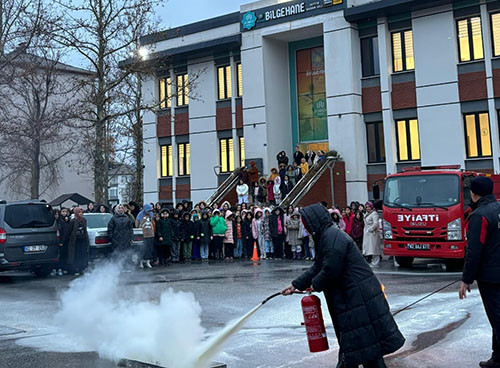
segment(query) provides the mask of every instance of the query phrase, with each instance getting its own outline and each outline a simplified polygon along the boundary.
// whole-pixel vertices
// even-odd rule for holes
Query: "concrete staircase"
[[[238,168],[232,172],[228,178],[224,181],[206,202],[209,208],[215,203],[220,203],[228,194],[231,190],[235,190],[239,180],[239,175],[240,169]]]
[[[324,158],[324,160],[311,167],[307,174],[302,177],[301,179],[284,199],[280,205],[282,208],[286,208],[290,205],[296,207],[302,199],[312,188],[325,172],[329,168],[331,175],[333,175],[333,170],[337,161],[338,161],[338,157],[328,156]],[[331,181],[333,184],[333,176],[331,177]],[[331,198],[325,198],[328,202]],[[331,185],[332,189],[333,191],[333,185]],[[333,193],[331,195],[333,198]]]

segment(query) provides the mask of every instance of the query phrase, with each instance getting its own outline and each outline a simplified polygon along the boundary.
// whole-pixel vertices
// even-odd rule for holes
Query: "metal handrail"
[[[313,168],[297,182],[295,186],[289,194],[285,198],[281,203],[281,206],[286,207],[290,205],[294,205],[302,199],[312,187],[316,183],[327,168],[333,169],[338,158],[330,156],[326,156],[320,166],[313,166]]]
[[[239,173],[241,169],[235,169],[231,174],[206,201],[208,207],[211,207],[214,203],[218,203],[222,198],[227,195],[227,193],[235,187],[239,179]]]

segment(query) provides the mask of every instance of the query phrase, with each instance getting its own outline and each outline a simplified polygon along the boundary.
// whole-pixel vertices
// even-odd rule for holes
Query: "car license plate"
[[[31,246],[25,246],[24,248],[24,252],[27,253],[35,253],[44,252],[47,250],[47,246],[45,245],[35,245]]]
[[[426,250],[424,251],[430,250],[430,244],[408,244],[407,247],[408,250]]]

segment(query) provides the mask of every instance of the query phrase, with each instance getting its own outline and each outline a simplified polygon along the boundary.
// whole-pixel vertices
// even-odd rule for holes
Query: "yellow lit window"
[[[220,153],[220,160],[221,172],[225,173],[234,171],[234,146],[232,138],[223,138],[225,139],[220,139],[219,143]]]
[[[231,70],[231,66],[225,66],[223,67],[218,67],[218,99],[221,100],[228,99],[232,97],[232,89]]]
[[[406,121],[398,121],[397,124],[398,143],[399,153],[399,160],[402,161],[408,160],[408,147],[407,140]]]
[[[399,161],[412,161],[420,159],[420,147],[419,140],[418,119],[410,119],[408,120],[400,120],[396,122],[397,132],[398,145]]]
[[[240,151],[240,167],[244,167],[245,165],[245,148],[244,137],[239,137]]]
[[[465,115],[466,144],[467,148],[467,155],[469,158],[478,157],[486,157],[492,155],[491,140],[489,121],[488,113],[476,113],[474,114],[469,114]]]
[[[239,63],[237,65],[237,78],[238,86],[237,84],[238,97],[242,97],[243,95],[242,75],[242,65],[243,64]]]
[[[458,41],[460,61],[465,62],[475,60],[483,59],[484,57],[481,22],[481,18],[479,16],[458,20],[457,23]]]
[[[181,176],[190,175],[190,144],[188,143],[182,143],[178,145],[178,175]]]
[[[188,95],[189,91],[188,82],[188,74],[181,74],[183,75],[178,75],[176,80],[177,84],[177,106],[181,106],[188,105],[189,103],[189,99]]]
[[[411,29],[406,31],[401,31],[392,33],[393,66],[394,73],[395,72],[410,70],[414,70],[414,58],[413,39]]]
[[[166,146],[161,146],[161,158],[160,162],[161,166],[161,177],[171,177],[173,174],[173,165],[172,148],[171,144]]]
[[[493,50],[494,56],[500,56],[500,13],[491,14],[492,39],[493,37]]]
[[[185,147],[185,159],[186,175],[190,175],[190,145],[188,142]]]
[[[159,89],[160,107],[161,109],[165,109],[166,107],[166,97],[165,90],[166,92],[165,83],[165,79],[160,79],[159,84]]]
[[[171,79],[169,78],[162,78],[159,82],[159,87],[160,107],[161,109],[170,108],[171,106],[172,89],[171,83]]]
[[[414,68],[414,54],[413,43],[412,30],[404,32],[405,48],[405,50],[406,70],[413,70]]]

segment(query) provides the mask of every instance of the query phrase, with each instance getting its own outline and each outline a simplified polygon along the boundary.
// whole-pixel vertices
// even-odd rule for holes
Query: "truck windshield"
[[[452,174],[442,174],[437,175],[413,175],[392,177],[386,180],[384,198],[384,205],[390,207],[398,208],[405,207],[410,208],[433,207],[449,207],[460,203],[460,180],[458,175]]]

